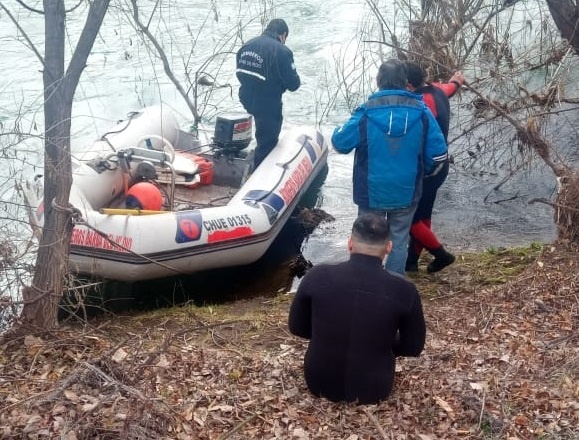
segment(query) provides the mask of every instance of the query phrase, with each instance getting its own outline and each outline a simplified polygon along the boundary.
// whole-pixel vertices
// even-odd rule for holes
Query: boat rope
[[[149,262],[172,271],[178,274],[183,274],[183,272],[173,267],[161,262],[155,260],[147,256],[134,251],[126,247],[112,239],[104,232],[89,224],[84,220],[80,214],[80,211],[77,210],[79,215],[78,219],[73,219],[75,225],[81,225],[86,227],[92,230],[112,245],[138,257],[143,259]]]
[[[68,213],[70,215],[72,223],[74,224],[77,220],[82,218],[82,215],[79,209],[70,204],[66,207],[61,206],[57,203],[55,198],[53,198],[51,203],[51,207],[55,210]]]
[[[296,159],[304,148],[307,142],[312,139],[311,137],[306,135],[300,147],[297,151],[295,155],[290,159],[284,163],[278,164],[276,165],[281,165],[283,170],[278,180],[275,184],[270,190],[266,192],[260,197],[254,200],[255,203],[259,202],[263,200],[273,192],[280,184],[282,180],[288,169],[288,165]]]
[[[133,118],[139,114],[139,112],[137,111],[133,111],[128,113],[127,117],[128,117],[127,123],[124,127],[119,130],[114,131],[109,131],[107,132],[102,135],[101,140],[105,142],[111,147],[112,151],[116,152],[117,151],[115,147],[114,147],[107,137],[108,135],[121,133],[127,129],[132,121]],[[118,121],[119,124],[124,121],[120,120],[122,121]]]

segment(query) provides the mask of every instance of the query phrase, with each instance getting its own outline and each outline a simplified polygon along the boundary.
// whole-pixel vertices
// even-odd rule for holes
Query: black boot
[[[427,272],[430,273],[438,272],[439,271],[453,263],[455,260],[455,256],[448,252],[441,246],[440,248],[430,251],[434,255],[435,259],[428,264],[427,268]]]
[[[408,254],[405,269],[406,272],[418,272],[418,262],[419,256],[416,252],[414,239],[411,237],[409,241],[408,250]]]

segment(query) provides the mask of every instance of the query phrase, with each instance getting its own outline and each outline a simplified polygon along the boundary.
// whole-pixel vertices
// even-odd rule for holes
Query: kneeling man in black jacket
[[[421,300],[415,285],[403,277],[383,269],[383,261],[393,245],[388,239],[389,229],[387,220],[373,214],[365,214],[355,220],[348,243],[350,260],[337,264],[326,264],[313,267],[302,280],[290,309],[289,328],[294,335],[310,339],[304,362],[305,380],[310,391],[315,395],[335,401],[357,402],[362,404],[375,403],[389,396],[392,390],[395,370],[395,356],[418,356],[423,350],[426,330]]]

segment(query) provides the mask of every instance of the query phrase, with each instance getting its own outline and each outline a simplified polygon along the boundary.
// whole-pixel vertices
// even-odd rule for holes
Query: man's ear
[[[392,249],[392,241],[388,241],[382,246],[379,257],[383,260],[385,259],[387,255],[389,255]]]
[[[348,251],[351,252],[352,252],[353,248],[353,241],[351,236],[349,236],[347,244]]]

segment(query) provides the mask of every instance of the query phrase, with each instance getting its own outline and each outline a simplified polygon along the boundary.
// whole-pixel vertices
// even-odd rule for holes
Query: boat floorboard
[[[183,186],[176,186],[174,196],[173,211],[179,211],[212,207],[219,206],[225,206],[238,190],[238,189],[227,186],[209,185],[200,185],[195,188],[187,188]],[[161,184],[159,186],[165,197],[165,201],[163,209],[169,211],[170,186]],[[109,208],[125,208],[125,196],[116,198],[110,205]]]
[[[196,188],[191,189],[182,187],[175,187],[174,206],[174,210],[179,211],[179,210],[205,208],[209,207],[226,205],[238,190],[228,186],[206,185],[201,185]],[[169,193],[169,187],[166,192]]]

